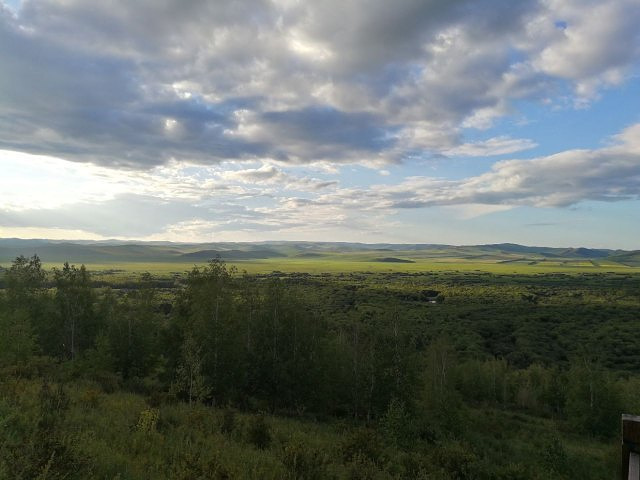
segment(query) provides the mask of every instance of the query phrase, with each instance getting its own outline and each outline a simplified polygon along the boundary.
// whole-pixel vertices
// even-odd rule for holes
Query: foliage
[[[151,408],[150,409],[146,409],[140,412],[139,418],[135,428],[139,432],[155,432],[157,427],[159,416],[159,410]]]
[[[568,466],[567,461],[567,455],[565,450],[557,436],[553,436],[544,447],[542,452],[543,458],[543,466],[548,475],[552,476],[555,478],[559,478],[563,476],[567,473]]]
[[[268,423],[266,421],[264,415],[257,415],[250,417],[246,429],[246,441],[259,449],[266,449],[271,443],[272,439],[271,430]]]
[[[460,271],[448,272],[241,275],[218,259],[170,281],[146,274],[122,283],[96,285],[88,269],[67,264],[48,277],[39,259],[19,257],[7,271],[0,304],[0,478],[511,478],[604,478],[612,468],[610,456],[621,412],[638,412],[640,393],[640,341],[635,332],[640,312],[640,279],[631,273],[531,275]]]
[[[308,445],[299,439],[293,439],[285,445],[282,456],[282,460],[287,470],[287,479],[296,480],[322,480],[328,478],[327,465],[329,461],[327,454],[324,452]]]

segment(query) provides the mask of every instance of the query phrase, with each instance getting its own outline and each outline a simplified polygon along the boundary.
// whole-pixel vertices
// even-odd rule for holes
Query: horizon
[[[291,2],[284,0],[249,0],[234,3],[114,2],[87,5],[83,0],[0,0],[0,220],[0,237],[53,240],[193,243],[270,241],[466,245],[513,244],[634,250],[640,248],[640,103],[640,4],[635,0],[583,1],[534,0],[517,4],[490,0],[452,2],[404,0],[390,8],[388,2]]]
[[[556,245],[526,244],[511,242],[483,243],[475,244],[470,243],[452,244],[425,242],[416,242],[412,243],[404,242],[363,242],[306,240],[269,240],[243,241],[217,241],[187,242],[163,240],[149,240],[106,238],[101,240],[79,239],[23,238],[17,237],[0,237],[0,241],[14,240],[27,242],[32,241],[38,242],[65,243],[73,244],[78,242],[87,243],[112,243],[145,245],[159,243],[181,245],[201,245],[224,244],[257,244],[280,243],[303,244],[350,244],[370,246],[377,245],[419,246],[468,247],[497,246],[505,246],[509,245],[530,248],[543,248],[577,250],[581,249],[594,250],[627,251],[629,252],[640,251],[640,248],[633,248],[629,249],[612,247],[593,247],[582,245]]]

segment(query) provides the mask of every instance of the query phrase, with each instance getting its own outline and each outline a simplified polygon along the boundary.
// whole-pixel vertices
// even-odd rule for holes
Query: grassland
[[[77,265],[84,264],[91,271],[110,278],[145,272],[165,277],[180,275],[198,265],[203,265],[213,258],[219,257],[228,264],[250,274],[267,274],[272,272],[299,273],[398,272],[416,273],[432,271],[441,272],[471,272],[476,271],[501,274],[592,273],[614,272],[619,273],[640,272],[640,252],[575,248],[530,247],[511,244],[464,246],[436,245],[355,244],[349,243],[311,242],[214,243],[198,244],[90,243],[78,243],[0,239],[0,266],[7,266],[19,255],[30,256],[37,253],[48,270],[66,261]]]
[[[508,274],[531,275],[554,273],[580,274],[585,273],[640,273],[640,268],[614,263],[603,263],[596,265],[590,262],[580,261],[554,261],[538,262],[533,264],[517,262],[504,263],[487,261],[472,261],[460,259],[446,259],[436,260],[430,259],[418,260],[413,263],[386,263],[363,260],[343,259],[337,255],[319,259],[307,259],[285,258],[229,262],[230,266],[236,267],[239,272],[246,272],[250,274],[268,274],[273,272],[318,274],[323,273],[340,273],[361,272],[384,273],[457,272],[486,272],[496,274]],[[123,262],[121,263],[87,263],[85,267],[93,273],[96,279],[110,279],[116,281],[119,277],[123,278],[145,272],[161,277],[168,277],[185,274],[195,266],[202,266],[207,262]],[[44,263],[45,268],[49,269],[61,265],[54,263]]]

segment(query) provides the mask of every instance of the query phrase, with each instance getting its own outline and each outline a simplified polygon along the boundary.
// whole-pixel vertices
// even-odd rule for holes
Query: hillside
[[[428,244],[374,244],[335,242],[265,242],[245,243],[221,242],[194,244],[190,243],[102,241],[98,242],[7,239],[0,239],[0,264],[10,262],[19,255],[30,256],[36,254],[45,262],[51,263],[68,261],[74,263],[159,262],[202,262],[218,257],[228,261],[279,259],[326,259],[335,257],[340,260],[391,263],[412,263],[418,260],[432,259],[437,260],[534,263],[548,261],[588,261],[595,260],[630,266],[640,266],[640,251],[629,251],[582,248],[562,248],[527,246],[512,244],[496,244],[463,246]]]

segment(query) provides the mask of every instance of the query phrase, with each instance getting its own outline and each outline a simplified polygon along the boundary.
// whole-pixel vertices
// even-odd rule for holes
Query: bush
[[[388,476],[378,469],[378,468],[374,461],[360,454],[355,454],[347,464],[346,477],[349,480],[380,480],[388,478]]]
[[[327,469],[328,459],[326,455],[317,449],[311,447],[299,440],[294,440],[284,447],[284,451],[282,456],[282,460],[287,470],[287,478],[293,480],[321,480],[327,478]]]
[[[171,462],[171,473],[169,478],[176,480],[227,480],[232,478],[225,466],[220,463],[215,454],[206,459],[201,458],[198,454],[190,452],[185,452]]]
[[[437,447],[433,453],[433,461],[438,466],[452,478],[462,480],[479,478],[481,470],[477,455],[472,451],[470,446],[456,441],[449,441],[441,444]]]
[[[251,416],[248,423],[246,433],[246,438],[247,442],[260,449],[264,449],[268,448],[272,441],[271,429],[263,415]]]
[[[47,381],[43,381],[38,397],[40,409],[39,427],[45,430],[53,429],[59,421],[64,415],[69,406],[69,398],[61,384],[52,387]]]
[[[169,393],[160,391],[152,391],[145,399],[145,401],[149,407],[154,408],[158,408],[164,405],[172,405],[177,403],[177,398]]]
[[[358,428],[351,433],[342,443],[340,447],[344,461],[350,461],[356,458],[369,460],[375,463],[381,456],[382,452],[382,445],[379,437],[374,430],[363,428]]]
[[[9,409],[5,414],[10,421],[4,423],[1,433],[7,435],[0,442],[0,468],[1,478],[24,479],[45,479],[50,480],[80,478],[90,478],[88,458],[77,454],[78,448],[74,437],[65,433],[61,424],[69,405],[69,398],[61,385],[53,386],[44,381],[38,394],[38,404],[35,411],[21,413],[19,409]]]
[[[83,407],[88,409],[97,408],[100,402],[100,392],[95,389],[87,389],[81,394],[79,399],[80,403]]]
[[[141,411],[138,421],[135,427],[137,431],[142,432],[154,432],[156,431],[159,418],[159,410],[151,408]]]
[[[394,398],[389,404],[387,411],[380,420],[380,429],[388,443],[396,447],[405,446],[409,444],[413,436],[411,425],[411,420],[405,409],[404,403]]]
[[[568,465],[566,452],[562,444],[558,438],[555,436],[549,440],[543,448],[542,453],[542,463],[546,471],[554,478],[559,478],[566,473]]]
[[[568,375],[569,379],[567,401],[565,410],[570,426],[576,430],[605,438],[610,437],[617,432],[622,411],[622,399],[619,389],[619,385],[614,382],[609,373],[605,371],[598,365],[586,361],[582,363],[574,363]]]
[[[76,478],[89,478],[88,471],[88,462],[84,459],[75,454],[72,441],[68,438],[62,438],[58,432],[43,431],[37,428],[30,436],[18,442],[6,445],[6,450],[3,454],[2,467],[9,475],[5,478],[22,479],[43,479],[52,480]]]
[[[527,470],[522,464],[518,463],[511,463],[505,466],[498,467],[496,471],[492,476],[497,480],[528,480],[532,477]]]
[[[221,427],[221,432],[227,435],[231,433],[235,430],[236,426],[236,415],[234,410],[228,408],[223,411]]]
[[[120,389],[120,378],[116,373],[101,371],[103,372],[97,372],[89,377],[92,380],[99,384],[104,393],[114,393]]]

